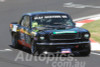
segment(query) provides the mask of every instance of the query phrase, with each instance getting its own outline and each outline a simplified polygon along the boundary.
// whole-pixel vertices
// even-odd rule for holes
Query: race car
[[[62,12],[48,11],[46,12],[39,12],[27,13],[23,15],[22,16],[21,20],[18,22],[14,22],[10,24],[10,30],[12,38],[12,46],[15,48],[19,48],[28,47],[31,51],[32,54],[35,54],[37,52],[39,54],[44,53],[42,54],[47,54],[51,53],[56,54],[67,54],[74,53],[72,54],[79,53],[81,55],[87,56],[89,55],[91,50],[90,49],[90,40],[89,42],[90,35],[89,31],[85,29],[76,27],[74,22],[73,22],[71,17],[66,13]]]

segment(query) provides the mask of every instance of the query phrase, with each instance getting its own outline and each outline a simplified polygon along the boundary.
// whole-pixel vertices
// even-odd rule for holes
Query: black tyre
[[[91,49],[90,44],[88,44],[83,48],[85,49],[81,52],[80,53],[81,56],[89,56],[89,55],[91,51]]]
[[[81,52],[81,56],[89,56],[90,52],[89,50],[87,51]]]
[[[34,55],[38,55],[38,53],[36,45],[33,39],[31,42],[31,54]]]
[[[15,48],[22,48],[22,47],[18,42],[18,38],[16,34],[13,34],[12,37],[12,47]]]

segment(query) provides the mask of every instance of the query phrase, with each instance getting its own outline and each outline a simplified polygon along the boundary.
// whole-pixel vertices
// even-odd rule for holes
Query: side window
[[[21,21],[21,26],[28,27],[30,27],[30,17],[28,16],[24,16]]]
[[[28,16],[26,16],[26,20],[25,27],[30,27],[30,17]]]
[[[21,26],[25,26],[25,22],[23,17],[21,21]]]

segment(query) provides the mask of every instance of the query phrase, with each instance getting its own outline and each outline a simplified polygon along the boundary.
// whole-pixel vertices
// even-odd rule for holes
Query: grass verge
[[[82,28],[84,28],[90,31],[91,35],[91,38],[100,43],[100,20],[96,20],[98,21],[94,21],[90,23],[88,23],[83,25]]]

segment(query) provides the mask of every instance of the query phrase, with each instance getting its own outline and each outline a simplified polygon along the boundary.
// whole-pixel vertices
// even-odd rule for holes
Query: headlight
[[[84,34],[85,39],[86,38],[89,38],[89,34]]]
[[[41,35],[40,39],[43,40],[46,38],[42,36]]]

